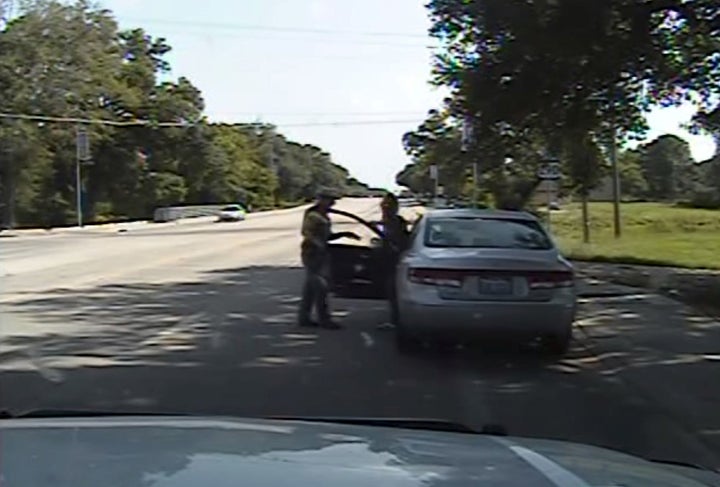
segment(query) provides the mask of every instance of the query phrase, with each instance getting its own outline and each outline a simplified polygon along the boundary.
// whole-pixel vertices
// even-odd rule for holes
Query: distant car
[[[490,333],[512,334],[524,339],[539,338],[547,351],[559,355],[564,354],[570,345],[577,304],[576,282],[572,265],[563,257],[536,217],[524,212],[477,209],[428,210],[413,227],[409,249],[403,253],[396,275],[400,320],[396,329],[396,342],[402,351],[428,338],[455,339]],[[384,298],[387,267],[380,253],[371,248],[333,244],[330,246],[335,293],[347,297]]]
[[[241,221],[246,219],[246,212],[245,208],[241,205],[229,205],[219,210],[217,217],[217,222],[234,222]]]

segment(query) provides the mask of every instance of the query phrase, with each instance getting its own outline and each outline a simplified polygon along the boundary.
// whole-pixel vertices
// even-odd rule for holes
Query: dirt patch
[[[596,279],[623,285],[647,289],[686,303],[714,316],[720,317],[720,271],[647,266],[576,261],[574,264],[579,274]]]

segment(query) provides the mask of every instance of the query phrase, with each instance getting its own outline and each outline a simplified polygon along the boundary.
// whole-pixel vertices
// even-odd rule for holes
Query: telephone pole
[[[622,237],[621,219],[621,208],[620,210],[621,194],[620,177],[617,156],[617,137],[618,133],[617,124],[617,88],[613,87],[609,96],[598,96],[594,95],[587,98],[591,101],[609,102],[610,106],[610,146],[609,148],[612,172],[611,178],[612,182],[613,216],[613,221],[614,235],[617,240]]]
[[[617,129],[615,109],[615,101],[613,97],[613,103],[611,119],[611,132],[610,153],[612,169],[612,183],[613,205],[613,212],[614,234],[615,238],[621,238],[622,234],[621,224],[620,201],[621,196],[620,179],[617,156]]]

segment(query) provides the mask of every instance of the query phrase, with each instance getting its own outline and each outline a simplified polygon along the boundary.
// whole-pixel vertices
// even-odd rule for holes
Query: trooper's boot
[[[329,329],[338,330],[343,328],[343,326],[336,322],[332,320],[326,320],[319,323],[318,326],[325,329]]]

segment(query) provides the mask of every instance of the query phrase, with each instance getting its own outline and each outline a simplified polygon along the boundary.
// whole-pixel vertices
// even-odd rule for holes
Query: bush
[[[706,189],[697,191],[687,200],[682,201],[678,203],[678,206],[688,208],[709,209],[713,210],[720,209],[720,191],[712,189]]]

